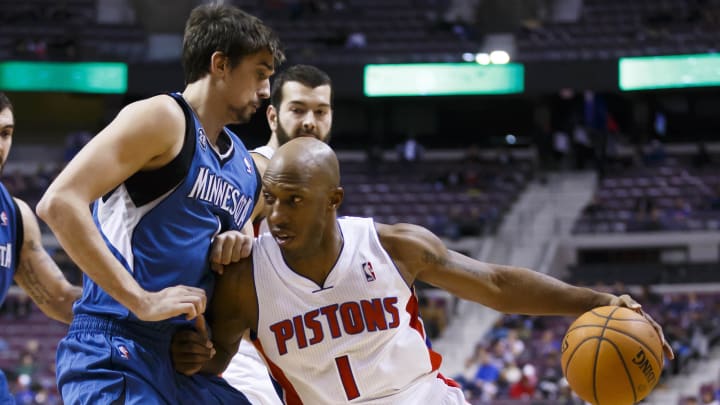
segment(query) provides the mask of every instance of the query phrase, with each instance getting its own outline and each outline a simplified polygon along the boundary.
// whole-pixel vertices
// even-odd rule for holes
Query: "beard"
[[[277,124],[277,128],[275,132],[276,134],[279,146],[281,146],[293,139],[298,137],[300,130],[296,131],[296,133],[292,136],[286,131],[281,122],[280,118],[278,113]],[[328,144],[331,138],[331,131],[328,131],[323,140],[320,134],[315,133],[316,138]]]

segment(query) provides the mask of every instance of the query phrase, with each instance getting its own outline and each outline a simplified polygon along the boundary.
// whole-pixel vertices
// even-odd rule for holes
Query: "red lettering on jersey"
[[[368,331],[383,330],[387,329],[387,323],[382,302],[378,297],[370,301],[364,300],[361,301],[362,310],[366,327]]]
[[[310,340],[308,344],[312,345],[316,344],[322,341],[324,336],[323,331],[322,324],[315,319],[320,313],[320,311],[316,309],[305,314],[304,317],[304,321],[306,326],[313,331],[314,335]]]
[[[334,338],[340,337],[340,330],[336,313],[338,308],[338,304],[333,304],[335,305],[331,305],[321,308],[320,307],[320,312],[327,318],[331,333],[331,336]]]
[[[348,335],[354,335],[366,331],[371,332],[396,328],[400,325],[400,314],[397,307],[398,297],[387,297],[368,300],[346,302],[340,305],[334,304],[312,310],[301,315],[272,324],[269,329],[274,333],[279,355],[283,355],[288,353],[287,341],[295,338],[298,348],[302,349],[310,345],[318,344],[324,340],[324,330],[323,323],[327,323],[332,338],[338,338],[342,336],[343,332]],[[308,340],[308,335],[306,329],[312,332],[312,337]],[[391,316],[388,324],[387,314]],[[319,316],[324,314],[324,318]]]
[[[284,320],[270,326],[271,331],[275,334],[275,338],[279,354],[283,355],[287,353],[287,347],[286,343],[293,335],[293,326],[290,320]]]
[[[386,311],[391,314],[392,320],[388,326],[391,328],[396,328],[400,325],[399,314],[398,310],[395,306],[398,301],[397,297],[388,297],[383,300],[383,305]]]
[[[303,325],[302,316],[294,316],[293,320],[294,328],[298,343],[298,347],[301,348],[307,347],[307,341],[305,333],[305,330]]]
[[[344,330],[349,334],[354,335],[362,332],[365,328],[359,303],[353,302],[345,302],[340,307],[340,312]]]

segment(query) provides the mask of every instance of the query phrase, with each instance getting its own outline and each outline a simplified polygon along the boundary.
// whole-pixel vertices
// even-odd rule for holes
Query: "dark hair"
[[[11,102],[4,92],[0,92],[0,111],[4,111],[7,107],[12,112],[14,112],[12,103]]]
[[[279,40],[274,32],[259,19],[233,6],[218,4],[204,4],[193,9],[187,21],[184,34],[182,60],[186,84],[194,82],[205,76],[210,71],[210,60],[213,53],[217,51],[224,53],[230,60],[231,67],[236,66],[243,57],[267,49],[273,56],[276,68],[284,61],[285,57],[281,49]]]
[[[330,77],[325,72],[314,66],[298,64],[290,67],[286,70],[277,75],[273,83],[271,94],[271,104],[278,110],[282,101],[282,88],[286,82],[298,82],[307,87],[314,88],[324,85],[329,85],[331,88],[331,101],[332,99],[332,85]]]

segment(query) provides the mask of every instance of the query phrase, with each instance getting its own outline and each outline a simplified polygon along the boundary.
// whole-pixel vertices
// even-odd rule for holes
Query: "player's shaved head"
[[[294,139],[281,146],[275,153],[269,164],[265,173],[265,178],[277,181],[302,182],[300,183],[311,182],[317,186],[325,186],[329,188],[339,187],[340,176],[339,171],[339,164],[336,154],[327,144],[314,138],[303,137]]]

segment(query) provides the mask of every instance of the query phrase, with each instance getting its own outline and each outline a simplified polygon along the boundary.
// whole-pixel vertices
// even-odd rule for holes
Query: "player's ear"
[[[224,53],[219,51],[215,51],[211,56],[210,71],[211,74],[216,74],[223,75],[229,68],[229,59]]]
[[[336,210],[339,208],[343,200],[344,196],[344,190],[342,187],[338,187],[333,190],[332,190],[330,194],[329,202],[330,207]]]
[[[278,118],[277,111],[274,106],[271,104],[267,107],[266,111],[266,115],[268,123],[270,128],[273,132],[276,131],[278,125],[277,120]]]

